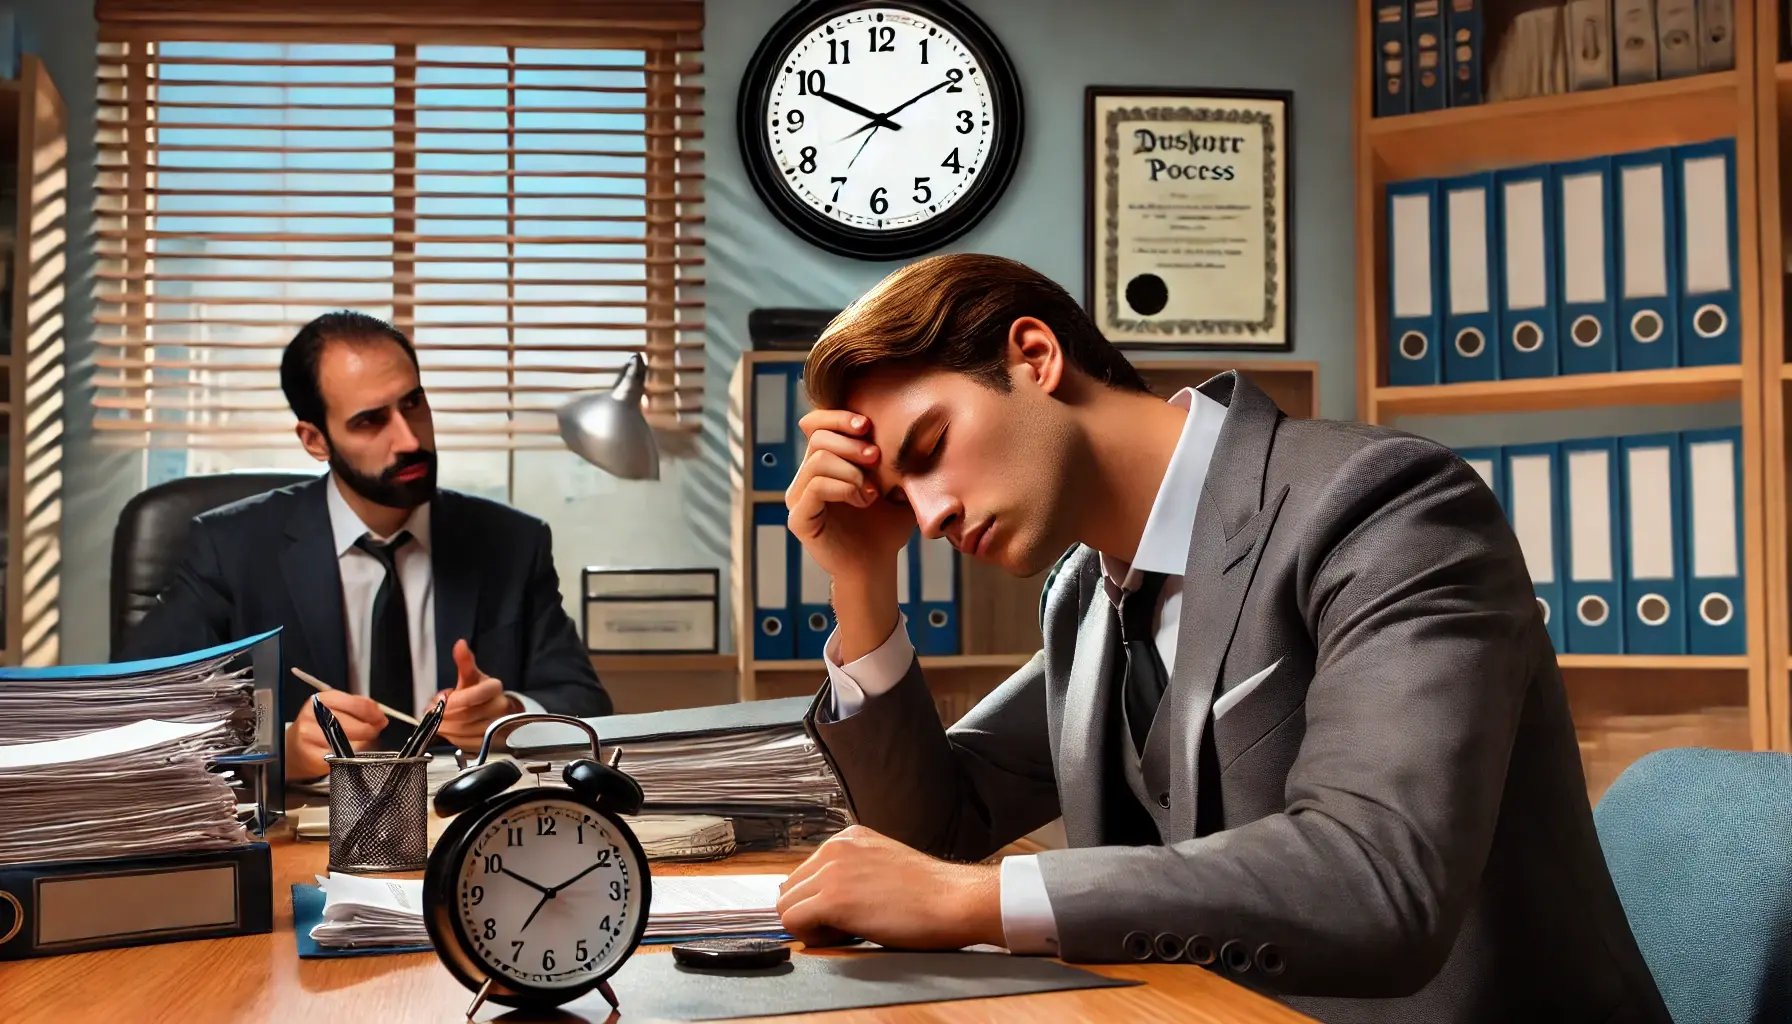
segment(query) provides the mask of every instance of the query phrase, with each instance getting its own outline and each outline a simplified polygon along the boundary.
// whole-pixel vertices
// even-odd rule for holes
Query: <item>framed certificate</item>
[[[1292,349],[1291,92],[1199,89],[1143,89],[1091,86],[1086,91],[1086,308],[1106,337],[1117,345],[1288,351]]]

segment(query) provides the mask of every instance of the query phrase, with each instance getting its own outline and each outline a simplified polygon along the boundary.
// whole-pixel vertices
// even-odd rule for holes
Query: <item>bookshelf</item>
[[[59,598],[64,335],[64,273],[67,262],[68,158],[64,105],[40,60],[24,55],[16,79],[0,81],[0,193],[10,205],[0,213],[0,251],[5,254],[4,303],[7,336],[0,340],[0,427],[4,456],[4,567],[0,571],[0,664],[45,665],[59,661]]]
[[[1762,337],[1763,454],[1766,555],[1764,562],[1769,593],[1775,602],[1767,636],[1768,670],[1756,696],[1770,709],[1765,747],[1792,751],[1792,630],[1787,617],[1792,614],[1792,586],[1787,565],[1792,557],[1792,525],[1787,512],[1789,451],[1787,407],[1792,380],[1792,365],[1784,338],[1788,323],[1786,269],[1792,242],[1787,218],[1792,209],[1785,175],[1792,170],[1792,61],[1787,61],[1785,12],[1781,0],[1754,0],[1752,37],[1739,37],[1739,56],[1743,43],[1749,43],[1754,67],[1754,107],[1760,189],[1755,209],[1760,251],[1760,313]],[[1739,220],[1747,218],[1748,208],[1739,208]]]
[[[1022,580],[971,559],[960,559],[958,586],[962,654],[920,659],[943,721],[950,724],[1032,658],[1039,648],[1038,605],[1045,574]],[[753,567],[756,562],[752,521],[755,506],[785,503],[782,491],[750,490],[749,455],[754,449],[754,368],[779,363],[801,363],[807,352],[744,352],[730,383],[730,437],[733,502],[733,552],[731,586],[739,670],[737,698],[747,700],[814,694],[826,671],[821,660],[763,660],[753,657]],[[1128,356],[1158,394],[1167,396],[1228,369],[1238,369],[1262,387],[1289,416],[1312,417],[1318,413],[1318,364],[1291,360],[1233,361],[1165,356],[1133,351]]]
[[[1785,629],[1787,538],[1784,520],[1784,430],[1771,422],[1770,395],[1784,401],[1784,353],[1763,339],[1780,337],[1778,316],[1764,316],[1762,262],[1769,233],[1777,254],[1779,223],[1766,232],[1767,199],[1759,183],[1779,181],[1757,127],[1763,97],[1792,91],[1792,80],[1759,58],[1774,30],[1773,1],[1736,0],[1736,69],[1671,80],[1375,119],[1370,0],[1358,0],[1353,132],[1356,181],[1359,418],[1386,424],[1414,415],[1480,415],[1726,402],[1738,406],[1743,440],[1743,565],[1770,569],[1746,573],[1747,653],[1737,657],[1559,656],[1591,786],[1597,796],[1622,767],[1653,748],[1686,745],[1787,749],[1786,683],[1792,646]],[[1578,375],[1539,379],[1413,387],[1388,387],[1385,353],[1388,249],[1383,210],[1386,184],[1725,138],[1736,138],[1737,250],[1742,359],[1740,365]],[[1770,501],[1769,454],[1780,456],[1778,500]]]

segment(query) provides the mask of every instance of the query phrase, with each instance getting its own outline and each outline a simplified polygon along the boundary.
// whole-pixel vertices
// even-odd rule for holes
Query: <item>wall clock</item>
[[[870,260],[900,259],[930,251],[964,234],[994,207],[1012,177],[1020,152],[1024,124],[1018,77],[1003,48],[983,23],[955,0],[809,0],[790,11],[769,31],[749,63],[739,95],[738,132],[743,160],[754,188],[776,217],[803,238],[829,251]]]

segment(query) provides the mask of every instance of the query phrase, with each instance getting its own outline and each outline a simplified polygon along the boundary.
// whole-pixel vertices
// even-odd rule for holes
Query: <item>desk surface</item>
[[[291,1020],[310,1024],[462,1021],[472,995],[453,980],[432,953],[321,960],[297,959],[289,887],[327,871],[328,843],[274,840],[275,924],[269,935],[155,945],[0,964],[0,1016],[11,1024],[155,1020],[193,1024],[244,1024]],[[1101,974],[1145,982],[1140,986],[847,1011],[800,1018],[756,1018],[763,1021],[813,1020],[836,1024],[888,1021],[1178,1020],[1203,1024],[1296,1024],[1310,1019],[1199,967],[1180,965],[1101,965],[1091,968]],[[656,875],[786,872],[801,861],[798,854],[748,854],[705,865],[654,864]],[[509,1011],[489,1003],[478,1015],[485,1022]],[[643,947],[641,955],[663,955],[663,947]]]

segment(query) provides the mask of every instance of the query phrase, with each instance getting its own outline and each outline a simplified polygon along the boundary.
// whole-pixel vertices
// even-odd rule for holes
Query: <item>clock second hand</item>
[[[934,92],[953,84],[957,80],[952,78],[947,79],[925,90],[901,104],[880,115],[875,115],[873,119],[840,140],[844,140],[867,130],[881,126],[889,118],[905,109]]]
[[[877,132],[879,126],[873,126],[869,134],[867,134],[864,140],[852,159],[849,160],[848,171],[863,152]]]

